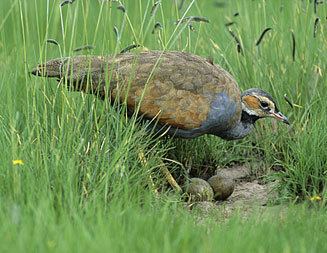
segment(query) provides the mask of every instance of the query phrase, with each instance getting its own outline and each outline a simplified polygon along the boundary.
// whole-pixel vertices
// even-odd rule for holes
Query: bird
[[[66,84],[74,90],[94,94],[103,100],[107,98],[113,101],[126,102],[129,114],[137,113],[140,118],[147,120],[155,120],[155,128],[158,133],[165,133],[174,137],[189,138],[194,138],[205,134],[214,135],[226,140],[235,140],[244,138],[253,130],[255,122],[262,118],[271,117],[286,124],[290,124],[288,118],[279,111],[275,101],[269,93],[259,88],[249,88],[242,93],[234,78],[225,70],[211,60],[187,52],[171,51],[144,51],[139,53],[124,53],[113,56],[101,56],[83,55],[53,59],[39,65],[30,72],[34,75],[44,77],[57,78],[59,82]]]
[[[60,84],[66,85],[70,90],[83,92],[95,95],[102,100],[109,99],[111,103],[126,103],[129,115],[137,114],[140,119],[149,121],[157,134],[185,138],[195,138],[205,134],[214,135],[226,140],[235,140],[244,138],[253,130],[255,122],[262,118],[272,117],[286,124],[290,124],[288,119],[279,110],[272,96],[267,92],[259,88],[250,88],[242,93],[234,78],[224,69],[209,59],[186,52],[174,51],[144,51],[137,53],[126,52],[112,56],[103,56],[83,55],[53,59],[38,65],[30,72],[37,77],[56,78]],[[169,184],[178,192],[182,192],[181,188],[164,164],[160,167]]]

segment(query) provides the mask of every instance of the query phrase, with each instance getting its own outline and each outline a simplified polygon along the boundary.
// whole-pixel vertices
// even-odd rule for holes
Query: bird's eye
[[[268,108],[269,105],[268,104],[266,101],[260,101],[260,104],[262,108]]]

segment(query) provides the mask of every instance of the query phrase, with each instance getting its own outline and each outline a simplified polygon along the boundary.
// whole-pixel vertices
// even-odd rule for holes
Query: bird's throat
[[[252,115],[247,112],[248,111],[242,110],[241,121],[242,124],[254,124],[260,117],[256,115]]]

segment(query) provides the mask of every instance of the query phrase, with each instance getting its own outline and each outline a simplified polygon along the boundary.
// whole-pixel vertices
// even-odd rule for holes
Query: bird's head
[[[252,88],[245,91],[241,96],[242,104],[243,118],[245,114],[247,119],[251,119],[254,123],[258,119],[268,117],[272,117],[287,124],[290,124],[286,116],[285,116],[279,111],[275,102],[270,94],[260,89],[256,88]]]

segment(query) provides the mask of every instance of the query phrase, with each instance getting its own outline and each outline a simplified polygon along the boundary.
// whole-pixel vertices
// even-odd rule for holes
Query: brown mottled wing
[[[205,59],[191,54],[179,52],[144,52],[137,56],[130,54],[121,55],[117,57],[111,69],[113,73],[119,81],[115,80],[115,86],[110,93],[115,99],[119,93],[121,101],[125,99],[127,93],[127,101],[129,108],[135,109],[140,101],[139,112],[149,118],[158,117],[160,123],[166,124],[183,129],[191,129],[199,127],[207,118],[210,108],[211,102],[216,98],[216,94],[224,92],[229,96],[231,100],[236,102],[239,107],[237,113],[230,120],[230,125],[234,125],[239,120],[241,111],[240,104],[240,92],[236,83],[232,77],[225,71],[218,66],[213,65]]]

